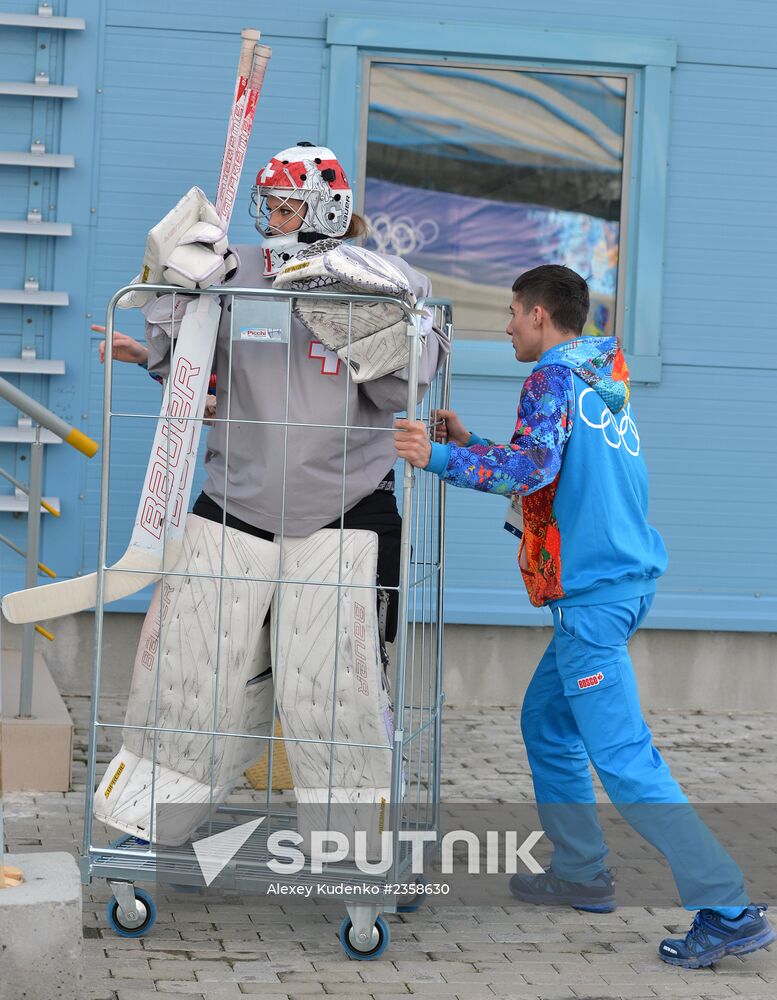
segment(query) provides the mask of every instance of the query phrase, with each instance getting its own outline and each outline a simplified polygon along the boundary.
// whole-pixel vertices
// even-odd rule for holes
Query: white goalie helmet
[[[269,276],[274,275],[303,247],[321,239],[344,237],[349,227],[353,212],[353,195],[346,174],[332,150],[306,142],[300,142],[295,146],[277,153],[258,174],[252,191],[251,204],[256,227],[263,237],[264,273]],[[299,227],[290,232],[281,233],[270,225],[270,211],[267,205],[267,198],[279,199],[280,207],[287,205],[301,221]],[[301,208],[291,203],[297,201],[305,203]],[[275,201],[272,206],[277,210],[279,206]]]

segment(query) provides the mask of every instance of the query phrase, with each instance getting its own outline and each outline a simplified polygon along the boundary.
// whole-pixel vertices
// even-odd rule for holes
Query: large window
[[[327,18],[328,72],[325,105],[326,139],[364,192],[364,208],[376,223],[376,244],[399,249],[435,277],[435,294],[449,293],[456,303],[457,344],[454,373],[495,376],[507,375],[501,343],[491,341],[504,327],[505,294],[519,271],[547,259],[564,260],[591,279],[595,301],[588,327],[614,332],[623,340],[633,380],[653,383],[661,378],[660,332],[663,251],[671,69],[676,64],[677,44],[669,39],[525,27],[515,23],[432,21],[333,14]]]
[[[371,61],[369,77],[363,210],[372,229],[367,247],[400,255],[431,277],[435,294],[454,299],[458,339],[503,339],[510,286],[519,273],[543,263],[563,263],[587,278],[592,295],[587,332],[601,335],[621,332],[617,304],[628,77],[461,64],[457,65]]]

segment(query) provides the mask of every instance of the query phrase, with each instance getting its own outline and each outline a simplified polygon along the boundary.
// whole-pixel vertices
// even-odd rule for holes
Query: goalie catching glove
[[[396,302],[346,302],[305,296],[294,300],[293,311],[316,338],[348,364],[354,382],[365,382],[405,368],[409,359],[407,316]],[[368,250],[333,240],[320,241],[301,251],[281,269],[274,281],[274,287],[285,290],[385,296],[400,300],[411,310],[415,307],[416,297],[405,275],[385,258]]]
[[[237,259],[233,253],[227,253],[228,244],[226,229],[217,211],[199,188],[193,186],[178,203],[148,234],[141,273],[133,279],[132,284],[169,284],[192,288],[205,288],[222,281],[237,268]],[[154,293],[137,290],[126,294],[118,303],[121,308],[141,307],[151,299]]]

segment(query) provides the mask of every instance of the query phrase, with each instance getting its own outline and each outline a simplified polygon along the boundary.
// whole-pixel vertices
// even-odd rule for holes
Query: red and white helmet
[[[353,212],[353,194],[343,168],[331,150],[305,142],[300,142],[295,146],[277,153],[258,174],[252,192],[252,203],[257,229],[262,235],[266,275],[273,275],[303,246],[322,239],[342,237],[348,230]],[[305,203],[305,208],[298,211],[301,221],[299,228],[290,233],[279,234],[269,226],[269,213],[266,203],[268,196],[284,200],[296,199]]]

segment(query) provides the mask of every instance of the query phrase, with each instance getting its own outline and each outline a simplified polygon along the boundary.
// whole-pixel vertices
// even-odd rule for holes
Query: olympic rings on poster
[[[417,222],[407,215],[393,219],[384,211],[372,217],[364,216],[370,230],[370,235],[368,239],[368,247],[380,253],[388,253],[403,256],[410,255],[436,241],[439,235],[439,225],[432,219],[427,218]]]

